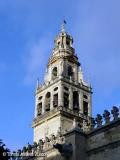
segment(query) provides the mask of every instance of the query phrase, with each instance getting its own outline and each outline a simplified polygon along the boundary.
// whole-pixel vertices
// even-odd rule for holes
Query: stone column
[[[53,108],[53,92],[51,92],[51,96],[50,105],[50,110],[54,109]]]
[[[81,92],[79,92],[79,109],[80,113],[83,113],[83,96]]]
[[[88,116],[92,116],[92,96],[90,94],[88,97]]]
[[[63,59],[59,64],[59,75],[61,79],[63,76],[64,68],[63,64],[64,66]]]
[[[63,85],[61,84],[59,85],[58,98],[58,106],[64,106],[63,93],[64,95]]]
[[[71,86],[70,85],[69,92],[69,109],[73,109],[73,91]]]
[[[45,95],[43,95],[42,102],[42,114],[46,113],[45,112]]]
[[[49,67],[48,74],[49,80],[52,80],[52,69],[53,68]]]

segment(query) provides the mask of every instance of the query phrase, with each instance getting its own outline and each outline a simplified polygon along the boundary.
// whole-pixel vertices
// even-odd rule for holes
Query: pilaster
[[[88,116],[92,116],[92,97],[91,94],[88,98]]]
[[[50,106],[50,110],[54,109],[53,108],[53,92],[52,90],[51,95]]]
[[[81,92],[79,92],[79,109],[80,113],[83,113],[83,96]]]
[[[58,98],[58,106],[64,106],[63,93],[64,93],[63,90],[63,86],[62,83],[59,87]]]
[[[74,69],[75,73],[75,83],[78,83],[78,67],[76,65]]]
[[[72,109],[73,107],[73,91],[71,86],[70,85],[69,92],[69,109]]]
[[[45,112],[45,95],[43,95],[42,102],[42,114],[46,113]]]

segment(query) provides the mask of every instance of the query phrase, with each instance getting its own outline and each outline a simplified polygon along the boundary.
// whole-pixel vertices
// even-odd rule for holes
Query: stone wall
[[[111,113],[105,110],[104,114],[102,116],[100,115],[96,115],[98,116],[94,119],[89,120],[85,122],[84,121],[86,120],[83,120],[83,124],[79,125],[79,123],[76,119],[72,128],[72,129],[63,133],[61,128],[57,134],[58,135],[53,135],[50,137],[46,137],[44,142],[41,138],[38,143],[34,143],[33,145],[28,145],[21,150],[21,153],[32,153],[35,155],[41,153],[41,154],[45,153],[46,157],[41,158],[39,157],[26,157],[25,160],[31,159],[32,160],[61,160],[113,160],[120,160],[120,125],[119,110],[117,107],[113,107]]]
[[[118,120],[106,125],[101,127],[95,130],[88,134],[87,143],[87,154],[88,160],[119,160],[120,158],[120,120]]]
[[[102,116],[99,114],[97,114],[96,118],[93,119],[92,117],[91,122],[89,125],[86,121],[85,126],[83,124],[80,129],[80,127],[76,125],[76,127],[70,131],[65,134],[66,143],[72,143],[73,147],[73,154],[70,160],[119,160],[120,158],[120,125],[119,110],[115,105],[111,111],[112,112],[105,110]]]

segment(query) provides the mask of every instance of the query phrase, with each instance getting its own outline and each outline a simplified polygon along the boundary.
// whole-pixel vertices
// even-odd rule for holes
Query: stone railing
[[[45,157],[46,155],[46,153],[45,155],[46,151],[54,148],[54,145],[59,144],[64,144],[65,142],[65,138],[61,132],[57,132],[59,133],[55,136],[54,134],[49,137],[46,137],[45,140],[40,139],[38,143],[34,142],[33,144],[29,144],[29,143],[20,150],[20,149],[15,152],[14,151],[11,157],[13,157],[13,159],[11,160],[18,160],[17,158],[19,157],[20,160],[26,160],[31,159],[35,157]]]
[[[41,91],[47,88],[48,86],[49,85],[50,85],[57,82],[57,81],[61,78],[57,77],[56,78],[52,80],[49,82],[43,84],[41,85],[40,83],[36,91],[36,93]]]
[[[112,110],[109,112],[108,110],[104,110],[104,112],[102,115],[98,114],[97,115],[95,118],[88,117],[80,120],[83,120],[80,122],[79,123],[76,117],[73,122],[73,126],[70,130],[66,131],[62,131],[61,128],[59,130],[57,134],[57,135],[52,134],[50,137],[46,137],[45,140],[40,139],[38,143],[34,142],[34,144],[30,145],[28,142],[27,146],[24,146],[22,150],[19,150],[16,152],[13,153],[15,154],[22,159],[27,160],[32,158],[30,157],[35,157],[40,155],[45,156],[44,152],[45,153],[48,150],[52,149],[55,144],[65,144],[65,134],[76,128],[77,128],[82,131],[81,132],[85,133],[89,133],[89,132],[100,128],[115,122],[119,120],[120,120],[119,108],[115,106],[113,106]],[[69,112],[73,114],[73,112],[72,110],[59,106],[56,110],[62,111]],[[84,116],[82,114],[76,113],[76,115],[80,116]],[[13,156],[14,160],[16,160],[15,157],[16,156]]]
[[[82,118],[84,120],[89,120],[90,118],[91,117],[84,115],[86,114],[81,113],[78,111],[72,110],[74,109],[67,108],[60,106],[59,109],[60,110],[71,114]]]
[[[74,121],[74,125],[72,125],[76,127],[74,128],[78,127],[77,128],[81,129],[81,131],[86,132],[93,131],[91,130],[96,129],[112,123],[118,120],[120,120],[120,117],[119,108],[115,106],[114,105],[110,113],[108,110],[104,110],[104,111],[103,115],[97,114],[95,118],[88,117],[88,118],[86,121],[85,118],[82,122]]]
[[[120,119],[119,114],[119,108],[115,106],[114,105],[110,113],[108,110],[104,110],[104,111],[103,115],[97,114],[95,118],[89,117],[90,116],[85,116],[85,115],[79,112],[77,112],[68,108],[67,108],[60,106],[56,108],[55,108],[51,111],[42,115],[39,117],[35,119],[34,120],[33,122],[34,124],[38,122],[36,121],[40,121],[38,120],[41,119],[46,116],[51,115],[56,112],[58,111],[62,111],[70,114],[76,117],[80,117],[81,119],[80,123],[79,121],[75,121],[73,125],[73,127],[72,129],[71,127],[69,131],[74,128],[74,126],[75,126],[79,128],[84,132],[87,132],[92,130],[103,126],[111,123],[115,121]]]
[[[58,112],[56,111],[61,111],[66,112],[75,116],[77,116],[85,120],[88,120],[92,117],[87,116],[82,113],[78,112],[80,111],[75,111],[69,108],[66,108],[62,106],[60,106],[55,108],[54,108],[51,110],[47,112],[46,112],[43,114],[35,118],[34,118],[33,122],[34,124],[38,122],[40,120],[53,114],[54,113]]]
[[[97,114],[96,118],[92,118],[91,122],[92,128],[97,128],[107,124],[111,124],[110,123],[120,119],[119,114],[119,108],[115,106],[113,106],[112,110],[109,112],[108,110],[104,110],[104,111],[103,115]]]

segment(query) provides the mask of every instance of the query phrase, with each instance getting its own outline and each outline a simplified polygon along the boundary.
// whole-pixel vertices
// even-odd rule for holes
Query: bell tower
[[[92,105],[91,106],[92,98],[92,88],[84,81],[82,72],[81,65],[78,60],[78,58],[73,47],[73,39],[65,30],[65,22],[62,26],[61,31],[54,41],[54,48],[52,51],[51,57],[49,58],[47,67],[44,79],[44,84],[42,85],[38,84],[37,87],[35,97],[35,117],[33,121],[32,127],[34,128],[34,141],[37,142],[41,139],[45,140],[45,138],[51,136],[52,134],[57,135],[60,129],[63,133],[64,131],[72,129],[75,120],[79,123],[91,117],[91,113]]]

